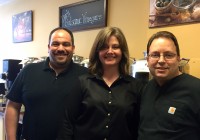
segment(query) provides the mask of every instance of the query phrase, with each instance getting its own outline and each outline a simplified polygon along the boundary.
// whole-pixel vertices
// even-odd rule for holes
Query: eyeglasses
[[[151,58],[149,59],[155,60],[159,60],[160,58],[160,56],[163,56],[165,60],[170,60],[174,58],[176,58],[174,57],[178,54],[170,53],[165,53],[161,55],[161,54],[159,53],[154,53],[147,55]]]

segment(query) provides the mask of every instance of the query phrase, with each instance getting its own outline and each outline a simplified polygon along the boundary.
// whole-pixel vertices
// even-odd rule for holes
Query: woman
[[[116,27],[108,27],[101,30],[98,34],[95,40],[90,53],[89,62],[89,74],[81,76],[76,86],[69,96],[69,93],[66,100],[66,107],[65,116],[66,116],[63,128],[61,129],[61,133],[58,139],[67,140],[137,140],[138,115],[139,117],[138,108],[138,96],[142,89],[143,85],[139,82],[129,75],[129,53],[127,43],[124,35],[120,29]]]

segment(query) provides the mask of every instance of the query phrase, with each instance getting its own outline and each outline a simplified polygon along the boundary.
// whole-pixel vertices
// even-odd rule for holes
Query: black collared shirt
[[[24,139],[31,140],[55,140],[58,132],[63,115],[64,97],[71,92],[71,88],[76,82],[79,76],[84,73],[87,73],[87,69],[72,62],[70,63],[68,68],[57,76],[55,72],[49,67],[49,57],[47,60],[43,62],[37,63],[33,63],[29,64],[20,72],[12,86],[10,91],[7,96],[7,98],[14,102],[21,103],[25,106],[25,111],[23,119],[23,130],[22,135]]]
[[[76,85],[75,91],[73,89],[72,95],[68,95],[66,102],[67,107],[66,112],[65,124],[60,135],[59,139],[74,140],[136,140],[139,115],[138,107],[139,103],[139,95],[144,85],[138,81],[131,76],[119,77],[110,87],[106,85],[102,78],[88,74],[80,77],[80,83]]]

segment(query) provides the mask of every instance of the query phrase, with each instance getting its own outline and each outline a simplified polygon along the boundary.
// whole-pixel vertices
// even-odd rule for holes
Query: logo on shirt
[[[175,114],[176,108],[174,107],[169,107],[168,113],[171,114]]]

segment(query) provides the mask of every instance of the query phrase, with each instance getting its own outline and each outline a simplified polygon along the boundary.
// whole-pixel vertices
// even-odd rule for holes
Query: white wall
[[[37,57],[44,56],[48,55],[47,51],[48,35],[51,30],[59,25],[59,7],[81,1],[83,0],[11,0],[14,2],[1,6],[0,7],[0,74],[2,70],[2,63],[1,59],[12,58]],[[154,33],[161,30],[165,30],[173,32],[177,36],[181,50],[181,56],[187,58],[191,58],[191,61],[189,62],[190,68],[189,72],[193,75],[200,77],[200,65],[199,67],[200,59],[199,53],[200,51],[200,42],[199,40],[200,24],[196,23],[181,25],[169,26],[157,28],[148,28],[149,8],[149,0],[108,0],[108,16],[107,18],[108,26],[116,26],[121,28],[125,35],[128,43],[131,57],[136,57],[134,58],[139,59],[143,57],[143,51],[146,50],[146,45],[149,37]],[[29,10],[33,10],[33,41],[25,43],[12,43],[12,16],[19,13],[24,12]],[[94,40],[94,39],[99,31],[99,29],[93,29],[95,30],[80,31],[74,33],[76,49],[75,52],[76,54],[81,56],[88,57],[90,49]]]
[[[13,2],[0,6],[0,43],[0,73],[2,73],[2,59],[23,59],[27,57],[39,57],[48,55],[47,48],[48,40],[48,36],[51,30],[59,26],[59,7],[81,1],[79,0],[13,0]],[[16,14],[24,12],[29,10],[33,10],[33,41],[29,42],[19,43],[12,43],[12,16]],[[96,35],[99,29],[91,30],[81,32],[74,32],[75,39],[75,43],[76,47],[75,53],[82,56],[87,57],[89,53],[89,50]]]
[[[0,6],[0,69],[0,74],[2,70],[2,59],[14,58],[19,59],[27,57],[37,57],[44,56],[48,55],[47,51],[48,35],[51,30],[59,25],[59,17],[58,19],[59,11],[59,7],[81,1],[83,0],[13,0],[13,2],[2,6]],[[135,57],[140,58],[144,55],[142,53],[145,48],[147,28],[148,23],[145,20],[145,18],[141,18],[146,13],[147,9],[144,5],[147,5],[146,0],[139,1],[127,0],[123,1],[119,0],[108,0],[108,16],[107,18],[108,26],[117,26],[121,28],[126,36],[129,45],[131,57]],[[24,43],[12,43],[12,16],[19,13],[24,12],[29,10],[33,10],[33,41]],[[75,42],[76,47],[75,52],[78,55],[84,56],[86,58],[88,57],[90,49],[94,40],[96,36],[100,29],[98,29],[84,31],[74,32]],[[144,12],[139,14],[137,13],[140,8]],[[139,7],[141,3],[143,6]],[[139,33],[137,30],[140,28]]]

